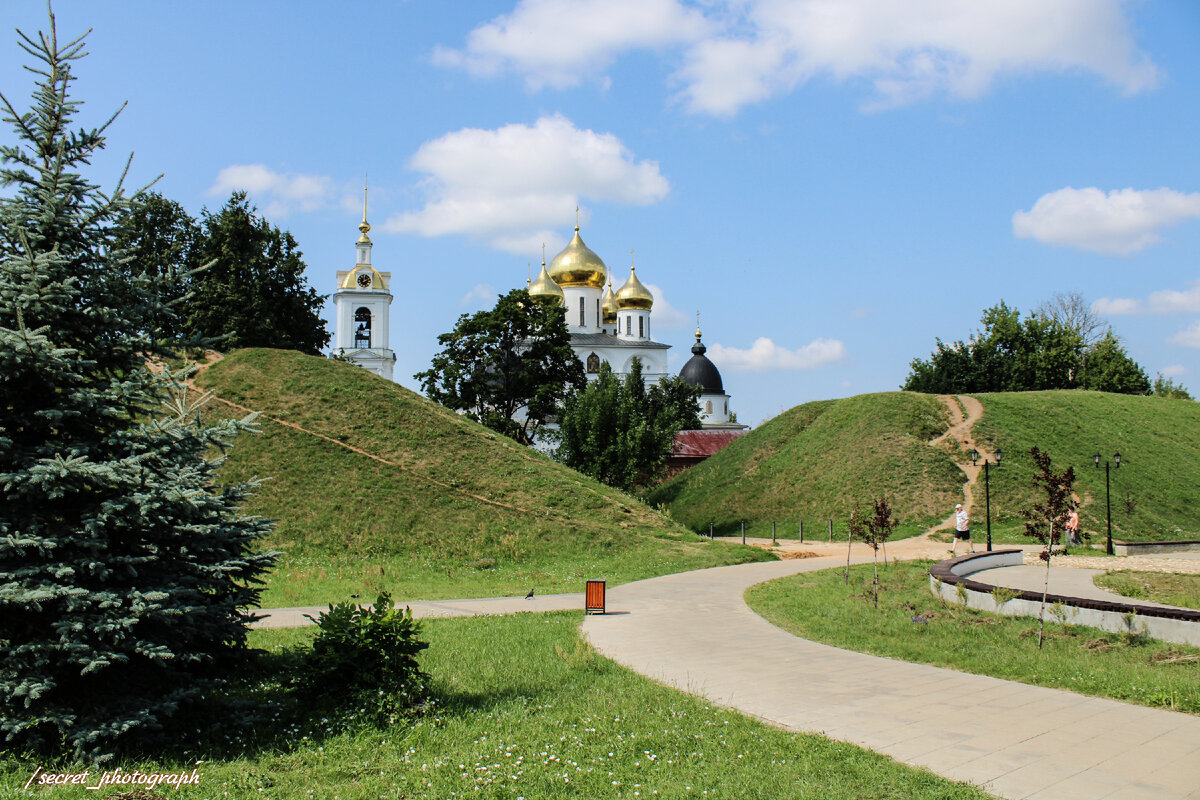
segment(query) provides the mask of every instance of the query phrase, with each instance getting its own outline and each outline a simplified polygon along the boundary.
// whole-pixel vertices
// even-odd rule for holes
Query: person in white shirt
[[[960,539],[965,540],[968,548],[968,553],[973,552],[973,548],[971,543],[969,527],[969,516],[961,503],[955,505],[955,531],[954,538],[951,550],[952,554],[956,555],[957,544]]]

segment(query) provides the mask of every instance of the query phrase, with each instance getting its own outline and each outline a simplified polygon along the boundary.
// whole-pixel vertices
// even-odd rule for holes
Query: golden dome
[[[365,219],[359,224],[358,228],[361,234],[357,241],[359,243],[370,243],[371,241],[367,234],[371,227],[369,223]]]
[[[348,271],[339,286],[339,289],[388,290],[388,286],[382,274],[370,266],[360,266]],[[363,285],[359,283],[359,276],[370,276],[370,285]]]
[[[565,303],[563,290],[550,278],[544,261],[541,270],[537,278],[532,281],[528,288],[528,292],[533,299],[559,305]]]
[[[603,261],[583,243],[579,233],[579,227],[576,226],[573,238],[563,250],[552,259],[548,273],[551,280],[561,287],[584,287],[603,288],[607,274],[607,269]]]
[[[601,306],[603,323],[616,323],[617,319],[617,305],[610,280],[603,296]]]
[[[625,283],[617,292],[615,296],[616,304],[619,309],[638,309],[651,310],[653,303],[653,297],[649,290],[637,279],[635,268],[631,266],[630,276]]]

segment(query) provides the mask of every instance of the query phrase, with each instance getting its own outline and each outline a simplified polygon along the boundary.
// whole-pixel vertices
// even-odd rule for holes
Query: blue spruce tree
[[[270,523],[238,513],[249,486],[216,487],[214,471],[231,437],[253,420],[202,422],[182,371],[149,368],[155,323],[169,313],[154,282],[174,277],[136,276],[138,254],[114,248],[114,225],[129,206],[120,186],[107,195],[80,173],[105,143],[107,123],[95,129],[71,128],[78,104],[68,96],[73,64],[83,55],[83,37],[60,46],[51,14],[48,34],[20,38],[38,76],[29,111],[19,112],[0,94],[13,137],[0,151],[0,389],[0,743],[10,748],[102,761],[126,743],[160,731],[246,657],[247,607],[257,602],[262,576],[274,559],[255,547]]]

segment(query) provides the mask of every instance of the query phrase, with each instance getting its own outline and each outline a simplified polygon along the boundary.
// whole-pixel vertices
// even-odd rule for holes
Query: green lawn
[[[717,541],[712,543],[685,532],[635,541],[635,547],[610,550],[597,547],[593,553],[534,554],[518,559],[497,558],[495,567],[478,567],[466,559],[439,558],[419,549],[410,554],[345,554],[285,555],[270,575],[262,600],[262,608],[320,605],[349,601],[356,594],[363,603],[373,600],[384,589],[400,600],[428,600],[525,595],[532,587],[539,594],[582,592],[587,579],[605,579],[609,586],[671,573],[752,561],[771,560],[775,557],[762,549]]]
[[[591,653],[578,636],[579,613],[427,621],[424,638],[432,643],[421,664],[433,677],[434,703],[424,715],[386,728],[343,729],[324,718],[259,726],[243,755],[221,755],[203,743],[181,742],[177,759],[121,765],[125,770],[168,771],[199,769],[201,786],[169,791],[167,797],[359,800],[469,797],[502,799],[649,798],[868,800],[874,798],[948,800],[989,797],[977,789],[899,764],[887,757],[816,736],[787,733],[656,684]],[[33,765],[8,758],[0,772],[0,791],[5,797],[50,796],[45,792],[21,793]],[[255,645],[269,647],[304,641],[307,631],[256,631]],[[55,788],[53,798],[95,798],[97,793],[81,788]]]
[[[1036,618],[998,616],[964,608],[935,598],[929,589],[928,570],[932,562],[893,562],[879,569],[883,588],[878,612],[870,602],[872,566],[852,567],[848,586],[840,569],[806,573],[752,587],[745,597],[754,610],[773,623],[797,635],[847,649],[1179,711],[1200,714],[1200,661],[1164,662],[1173,657],[1200,654],[1200,649],[1142,638],[1110,634],[1096,629],[1047,622],[1048,638],[1042,651],[1037,649]]]
[[[1124,596],[1193,609],[1200,609],[1200,575],[1121,570],[1106,573],[1095,578],[1094,583]]]

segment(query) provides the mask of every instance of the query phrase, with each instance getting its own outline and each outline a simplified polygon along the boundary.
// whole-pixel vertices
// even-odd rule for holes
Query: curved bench
[[[1093,627],[1115,633],[1134,633],[1169,642],[1200,646],[1200,611],[1187,609],[1155,607],[1134,603],[1114,602],[1050,594],[1045,596],[1046,604],[1058,604],[1067,609],[1065,622]],[[937,563],[930,570],[930,587],[934,594],[949,602],[960,602],[959,586],[965,594],[967,607],[998,614],[1014,616],[1038,616],[1042,598],[1042,593],[1018,590],[1005,590],[1013,596],[1001,604],[993,593],[996,587],[971,579],[970,575],[983,570],[1023,564],[1023,551],[1014,549],[970,554]]]

